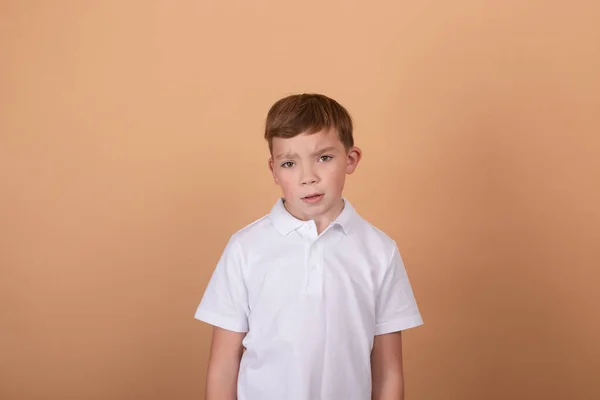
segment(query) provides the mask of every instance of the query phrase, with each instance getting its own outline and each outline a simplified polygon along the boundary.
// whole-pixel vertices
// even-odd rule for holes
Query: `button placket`
[[[322,245],[318,239],[310,245],[307,256],[305,268],[307,280],[306,281],[306,289],[308,293],[315,294],[321,294],[322,278]]]

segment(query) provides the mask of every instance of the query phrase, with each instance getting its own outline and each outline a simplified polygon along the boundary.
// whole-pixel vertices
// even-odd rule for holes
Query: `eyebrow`
[[[312,156],[328,152],[333,152],[337,150],[335,146],[330,146],[318,150],[312,153]],[[283,153],[278,155],[275,159],[278,160],[284,158],[288,158],[290,159],[298,157],[297,153]]]

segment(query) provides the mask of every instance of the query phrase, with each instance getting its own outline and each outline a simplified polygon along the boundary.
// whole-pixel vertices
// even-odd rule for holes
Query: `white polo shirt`
[[[346,198],[344,209],[335,221],[318,236],[314,221],[301,221],[289,214],[280,198],[269,214],[232,235],[216,267],[195,315],[197,319],[228,330],[247,333],[243,342],[245,349],[241,362],[238,381],[238,400],[371,400],[371,380],[370,357],[374,336],[415,327],[423,323],[402,259],[395,242],[360,216]]]

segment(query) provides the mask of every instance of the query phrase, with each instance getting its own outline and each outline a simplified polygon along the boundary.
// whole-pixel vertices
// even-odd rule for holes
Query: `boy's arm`
[[[205,400],[237,400],[237,385],[238,375],[243,349],[242,341],[246,334],[223,329],[215,326],[213,330],[207,373]]]
[[[404,384],[402,354],[402,340],[401,331],[375,336],[371,356],[372,378],[372,400],[404,400]]]

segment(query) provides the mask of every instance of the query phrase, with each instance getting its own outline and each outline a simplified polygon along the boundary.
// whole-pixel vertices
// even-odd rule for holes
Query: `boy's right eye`
[[[293,166],[293,162],[287,161],[289,162],[285,162],[281,164],[281,167],[285,168],[289,168]]]

